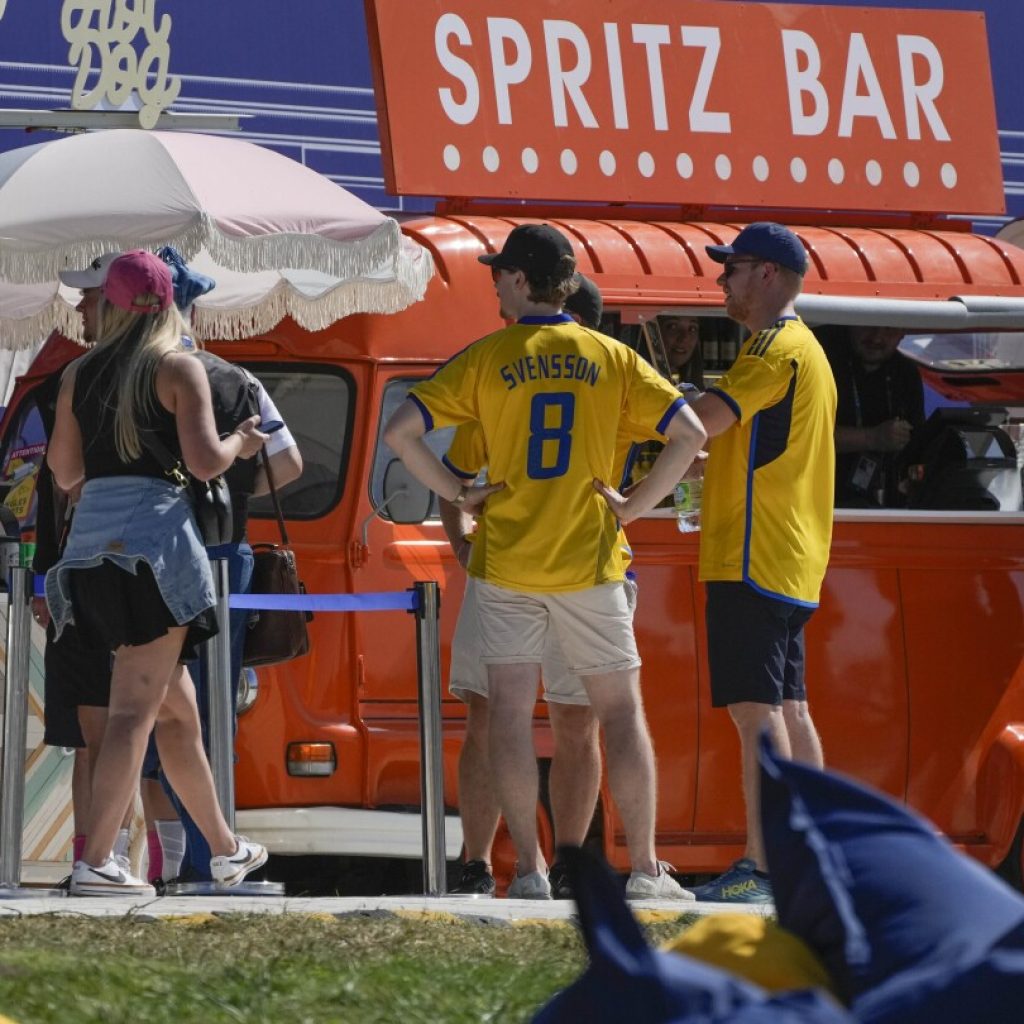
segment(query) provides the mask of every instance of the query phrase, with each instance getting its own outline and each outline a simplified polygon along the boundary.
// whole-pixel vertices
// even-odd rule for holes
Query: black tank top
[[[82,435],[85,479],[120,476],[145,476],[167,479],[157,459],[144,448],[140,457],[129,462],[123,462],[118,454],[115,443],[115,416],[117,397],[118,351],[91,356],[77,371],[72,402],[72,407]],[[146,424],[139,424],[140,431],[149,430],[175,455],[181,453],[174,414],[163,408],[154,392],[152,399],[154,407]]]

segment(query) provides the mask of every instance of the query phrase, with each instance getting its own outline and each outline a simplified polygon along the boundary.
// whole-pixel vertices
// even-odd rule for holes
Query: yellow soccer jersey
[[[487,454],[482,428],[478,422],[461,424],[456,430],[449,448],[442,460],[446,467],[457,476],[469,482],[474,481],[487,462]],[[620,429],[616,439],[615,472],[609,483],[613,486],[619,487],[630,452],[634,444],[650,440],[650,436],[632,437],[627,431]],[[623,568],[628,567],[632,559],[632,552],[624,531],[620,525],[618,543],[623,559]]]
[[[703,489],[700,579],[707,581],[742,581],[769,596],[808,606],[817,605],[830,550],[834,492],[836,388],[831,370],[820,344],[799,318],[789,317],[747,339],[731,369],[711,389],[735,411],[739,422],[712,440]]]
[[[610,337],[579,325],[565,314],[552,317],[528,317],[473,344],[409,393],[421,408],[427,429],[478,421],[482,431],[490,479],[506,486],[489,498],[480,520],[469,566],[469,574],[509,589],[546,593],[583,589],[624,579],[624,556],[618,539],[619,525],[592,483],[594,478],[617,484],[618,431],[642,438],[658,438],[684,399],[635,352]]]

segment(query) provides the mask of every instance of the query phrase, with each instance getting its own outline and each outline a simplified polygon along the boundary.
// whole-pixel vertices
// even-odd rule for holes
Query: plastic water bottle
[[[674,504],[677,520],[677,525],[680,532],[693,532],[700,529],[700,514],[703,482],[701,478],[681,480],[674,488]]]

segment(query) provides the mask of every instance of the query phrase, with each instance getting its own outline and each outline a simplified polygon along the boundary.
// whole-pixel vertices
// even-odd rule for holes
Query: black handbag
[[[242,663],[246,667],[267,666],[287,661],[308,653],[309,643],[307,624],[313,617],[309,612],[281,610],[257,610],[250,620],[246,634]],[[294,552],[290,549],[287,531],[265,447],[261,454],[278,523],[282,544],[253,544],[254,564],[251,588],[251,594],[272,594],[301,595],[307,591],[299,578]]]
[[[206,481],[200,480],[188,472],[181,459],[173,454],[158,437],[148,432],[141,432],[141,443],[158,461],[166,476],[182,489],[187,492],[203,542],[206,547],[214,547],[231,542],[233,529],[232,503],[228,486],[222,475]]]

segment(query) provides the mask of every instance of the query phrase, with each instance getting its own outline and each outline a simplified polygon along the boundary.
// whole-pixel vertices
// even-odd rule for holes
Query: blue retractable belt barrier
[[[416,611],[419,606],[418,595],[415,590],[396,592],[378,592],[358,594],[316,594],[294,595],[268,594],[231,594],[229,600],[229,606],[234,609],[307,611],[319,612],[372,611]],[[44,596],[43,575],[35,575],[34,580],[34,596]]]

